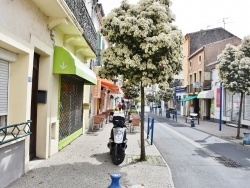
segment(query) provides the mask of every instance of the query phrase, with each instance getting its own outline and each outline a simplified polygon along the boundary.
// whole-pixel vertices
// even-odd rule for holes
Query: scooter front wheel
[[[115,149],[113,149],[112,152],[111,157],[112,155],[112,161],[115,165],[119,165],[124,161],[125,157],[125,153],[124,149],[121,148],[117,150]]]

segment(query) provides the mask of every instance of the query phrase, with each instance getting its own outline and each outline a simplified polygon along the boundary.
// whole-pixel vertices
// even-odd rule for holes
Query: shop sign
[[[92,94],[94,98],[101,98],[101,80],[99,79],[97,79],[97,84],[92,86]]]
[[[220,107],[220,88],[217,88],[216,93],[216,107]]]

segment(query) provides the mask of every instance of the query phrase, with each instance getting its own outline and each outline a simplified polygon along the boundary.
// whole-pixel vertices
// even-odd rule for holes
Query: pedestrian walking
[[[118,105],[119,111],[120,112],[122,107],[123,106],[119,103]]]

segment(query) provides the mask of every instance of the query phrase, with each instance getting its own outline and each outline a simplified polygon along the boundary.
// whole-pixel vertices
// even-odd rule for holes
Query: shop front
[[[97,81],[95,73],[87,67],[73,54],[69,51],[63,47],[56,46],[54,50],[54,62],[53,73],[60,75],[59,105],[58,109],[59,117],[59,150],[67,145],[83,133],[83,109],[84,89],[84,85],[96,85]]]
[[[211,117],[210,116],[213,102],[214,98],[214,90],[205,90],[207,91],[202,91],[198,94],[197,98],[200,99],[200,109],[201,119],[206,120],[210,120]]]

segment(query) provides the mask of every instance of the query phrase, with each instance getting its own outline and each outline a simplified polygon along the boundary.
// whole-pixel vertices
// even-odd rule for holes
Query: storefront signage
[[[211,72],[205,72],[204,75],[204,80],[211,80]]]
[[[97,79],[97,84],[92,87],[92,94],[94,98],[101,98],[101,80],[99,79]]]
[[[203,82],[194,82],[193,84],[193,88],[202,88],[203,86]]]
[[[216,93],[216,107],[220,107],[220,88],[217,88]]]

